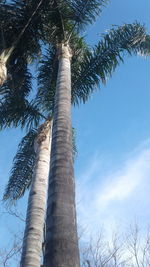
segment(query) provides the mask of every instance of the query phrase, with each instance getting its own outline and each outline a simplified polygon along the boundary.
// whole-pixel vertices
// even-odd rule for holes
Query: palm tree
[[[43,238],[43,231],[45,218],[45,214],[47,190],[49,168],[51,137],[51,125],[52,119],[49,117],[43,124],[38,127],[38,130],[32,128],[25,137],[24,137],[19,145],[18,151],[14,159],[14,162],[10,177],[3,199],[4,201],[9,200],[10,203],[14,203],[18,199],[23,196],[26,190],[31,186],[28,202],[26,226],[24,237],[22,253],[22,257],[21,266],[25,266],[32,265],[40,266],[41,252],[43,245],[42,246]],[[39,115],[37,108],[34,109],[28,105],[24,111],[24,115],[26,118],[26,124],[28,124],[27,117],[27,113],[30,121],[30,125]],[[17,121],[19,114],[23,116],[23,111],[24,110],[20,109],[21,114],[17,110]],[[9,107],[9,111],[12,117],[11,107]],[[30,110],[34,111],[34,117]],[[76,152],[74,144],[74,153]],[[24,125],[23,119],[21,124]],[[12,123],[16,122],[15,119]],[[4,126],[4,120],[3,122],[3,128]]]
[[[31,188],[29,198],[26,225],[26,230],[24,235],[22,264],[28,266],[30,260],[34,259],[33,265],[36,261],[37,266],[40,266],[40,258],[43,234],[43,227],[45,219],[45,213],[47,189],[49,167],[50,153],[50,147],[51,117],[47,118],[41,114],[39,110],[32,100],[29,104],[27,99],[23,97],[21,99],[21,92],[18,92],[18,98],[13,88],[12,92],[6,90],[1,102],[0,113],[0,124],[2,128],[21,125],[22,128],[26,127],[30,129],[27,135],[23,139],[19,146],[18,152],[14,160],[14,164],[8,185],[5,191],[4,198],[5,202],[9,198],[11,202],[21,197],[25,191],[31,184]],[[47,121],[39,126],[37,131],[33,126],[37,128],[43,119]],[[9,89],[8,82],[5,84],[5,88]],[[30,182],[32,177],[32,183]],[[25,260],[23,259],[25,254]]]
[[[104,1],[76,1],[72,1],[68,3],[68,1],[51,1],[50,8],[54,10],[52,15],[54,19],[49,25],[55,30],[50,36],[49,41],[55,46],[58,63],[58,70],[56,88],[53,125],[52,136],[51,161],[48,195],[46,227],[46,241],[44,263],[44,267],[53,266],[74,266],[78,267],[80,265],[79,260],[76,220],[75,197],[75,184],[74,180],[71,141],[71,61],[74,54],[75,37],[79,34],[80,27],[90,22],[95,18],[95,14],[101,7]],[[109,34],[105,35],[104,41],[100,41],[91,53],[86,53],[81,66],[77,69],[78,76],[81,80],[74,81],[74,85],[83,95],[87,87],[86,81],[91,84],[90,89],[94,90],[95,85],[100,81],[104,82],[107,76],[111,74],[121,58],[120,54],[125,50],[132,52],[136,52],[140,50],[145,39],[145,33],[138,23],[133,25],[126,25],[116,30],[112,30]]]
[[[15,158],[9,182],[5,191],[4,198],[5,202],[9,198],[13,203],[24,194],[26,189],[31,185],[30,194],[29,194],[27,214],[26,223],[26,227],[24,235],[21,266],[28,266],[31,262],[33,267],[36,263],[36,266],[40,266],[40,259],[42,246],[43,236],[43,230],[45,218],[46,200],[47,192],[47,188],[49,169],[50,152],[51,136],[51,119],[49,118],[37,129],[31,129],[28,133],[22,140]],[[27,112],[29,117],[29,111],[25,111]]]
[[[12,171],[10,182],[6,191],[5,198],[16,199],[22,196],[26,188],[28,188],[31,182],[31,175],[35,161],[35,154],[33,148],[33,138],[31,143],[30,137],[36,137],[30,133],[23,140],[21,144],[16,158],[15,167]],[[79,46],[75,53],[76,57],[72,56],[72,103],[79,103],[81,100],[85,102],[91,92],[98,81],[98,76],[91,71],[89,60],[92,56],[86,47],[84,54],[82,48],[79,54]],[[56,79],[56,72],[58,63],[55,58],[55,50],[50,47],[45,58],[42,62],[40,69],[39,81],[39,85],[36,102],[44,114],[45,111],[49,112],[54,110],[54,95]],[[101,48],[101,55],[105,54],[105,58],[101,57],[95,66],[103,78],[102,80],[104,83],[106,75],[103,68],[105,68],[104,62],[110,63],[108,72],[112,71],[120,62],[116,58],[121,59],[121,52],[126,48],[126,44],[131,36],[123,40],[123,35],[121,45],[118,44],[119,38],[116,38],[116,45],[114,40],[117,35],[119,36],[122,31],[126,32],[126,27],[129,29],[132,25],[126,25],[114,31],[112,30],[109,35],[105,35],[104,40],[100,42],[98,50]],[[33,117],[36,123],[39,121],[40,111],[35,111],[34,106],[26,104],[26,111],[23,115],[23,107],[21,107],[21,111],[22,118],[15,117],[16,111],[13,106],[11,108],[9,103],[9,108],[3,109],[1,115],[7,126],[10,126],[9,118],[13,120],[14,125],[17,126],[17,122],[21,123],[23,127],[25,124],[30,125]],[[29,235],[29,224],[26,228],[26,232],[29,236],[35,233],[33,227]],[[129,47],[127,52],[137,52],[136,47]],[[36,254],[40,258],[39,248],[36,245],[37,249]],[[30,252],[30,259],[33,263],[32,254],[35,259],[35,255]],[[112,42],[115,48],[115,49],[110,50],[110,45]],[[29,121],[27,119],[27,115],[29,112],[31,117]],[[109,40],[110,44],[106,47],[106,40]],[[39,233],[41,233],[43,227],[41,222],[41,224]],[[35,247],[34,243],[30,243],[31,247]],[[85,58],[85,54],[88,54],[88,58]],[[28,218],[31,217],[28,212]],[[85,75],[87,70],[88,76]],[[33,193],[29,195],[33,197]],[[26,241],[24,247],[26,249]],[[42,117],[45,118],[45,113]],[[37,197],[40,197],[39,192]],[[45,177],[45,184],[46,182],[46,175]],[[39,239],[41,241],[41,234]],[[75,59],[79,57],[79,60]],[[28,203],[31,203],[30,199]],[[10,118],[8,115],[10,113]],[[33,226],[34,224],[32,220]]]
[[[16,155],[13,162],[13,166],[8,184],[6,188],[5,193],[3,198],[4,202],[9,200],[9,204],[16,203],[17,200],[23,196],[26,190],[30,188],[28,203],[26,226],[24,236],[21,266],[25,266],[32,265],[40,266],[42,253],[42,249],[44,253],[44,230],[47,189],[49,168],[50,153],[51,141],[51,128],[49,127],[51,123],[51,119],[49,118],[42,125],[38,127],[38,130],[32,128],[22,140],[20,144]],[[73,153],[76,154],[76,148],[74,143]]]
[[[39,129],[39,132],[34,142],[34,148],[36,155],[34,170],[33,174],[31,187],[28,201],[28,205],[26,221],[26,226],[24,234],[24,238],[22,250],[22,256],[20,266],[40,266],[40,260],[42,245],[45,216],[47,189],[49,169],[50,151],[50,138],[51,134],[50,130],[51,120],[47,120]]]
[[[45,1],[42,11],[42,20],[44,32],[43,39],[50,44],[51,51],[55,52],[55,66],[58,71],[56,89],[54,112],[54,118],[52,138],[51,166],[49,187],[47,217],[47,228],[45,257],[44,262],[45,266],[79,266],[76,224],[75,199],[73,171],[71,135],[71,90],[72,92],[72,103],[79,103],[81,98],[85,102],[90,94],[100,82],[104,83],[114,70],[122,58],[123,50],[130,53],[145,52],[149,52],[147,44],[147,39],[144,28],[140,25],[136,23],[132,25],[125,25],[116,29],[112,30],[102,38],[104,39],[95,47],[90,52],[83,38],[78,36],[82,27],[94,20],[96,15],[100,10],[105,1],[57,1]],[[81,59],[75,49],[77,43],[81,44],[82,55],[80,52]],[[49,78],[55,86],[56,78],[47,75],[46,83]],[[71,88],[71,74],[70,67],[76,60],[72,74],[72,91]],[[46,89],[46,93],[41,89],[39,94],[43,97],[50,94]]]
[[[50,127],[52,119],[49,115],[47,119],[38,129],[38,131],[34,129],[30,130],[20,143],[18,151],[14,159],[14,163],[9,181],[3,198],[5,201],[9,199],[12,203],[22,196],[27,188],[31,185],[31,187],[28,204],[26,227],[24,237],[22,256],[21,266],[27,266],[30,264],[40,266],[40,257],[42,244],[43,228],[45,216],[45,208],[46,198],[49,167],[50,151]],[[1,103],[0,114],[1,119],[0,122],[1,128],[20,125],[23,127],[27,126],[27,128],[32,127],[32,125],[37,125],[41,121],[39,117],[46,119],[46,114],[42,115],[32,100],[29,104],[28,100],[16,99],[16,95],[14,91],[10,93],[9,88],[14,89],[10,81],[5,84],[3,100]],[[48,114],[52,113],[54,98],[54,93],[51,88],[51,105],[47,111]],[[41,76],[45,70],[41,67]],[[40,93],[37,94],[38,102],[40,97]],[[39,104],[43,104],[41,100]]]

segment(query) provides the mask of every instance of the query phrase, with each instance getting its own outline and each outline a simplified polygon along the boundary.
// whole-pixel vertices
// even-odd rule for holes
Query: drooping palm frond
[[[103,83],[105,84],[107,79],[111,76],[116,67],[123,61],[123,57],[125,53],[132,54],[136,54],[139,52],[144,50],[144,44],[146,36],[145,28],[137,22],[132,24],[126,24],[120,27],[111,30],[103,36],[103,40],[99,41],[98,45],[94,47],[93,51],[86,53],[85,57],[81,63],[80,67],[76,69],[73,75],[77,78],[73,82],[72,87],[73,93],[72,91],[74,101],[78,104],[80,100],[84,102],[88,100],[88,99],[91,94],[99,84]],[[146,47],[144,52],[147,52]]]
[[[5,68],[7,73],[8,68],[11,69],[10,65],[15,65],[17,60],[24,60],[28,64],[36,58],[38,58],[41,50],[40,43],[40,32],[39,28],[40,26],[39,17],[34,15],[37,7],[35,4],[35,2],[29,5],[29,0],[28,3],[25,1],[17,1],[13,0],[15,1],[11,1],[9,5],[4,4],[0,4],[0,9],[2,8],[4,10],[4,14],[0,11],[0,17],[2,21],[0,31],[0,57],[1,63]],[[7,79],[7,75],[5,75],[5,80]],[[7,69],[6,68],[6,62],[7,64]]]
[[[46,55],[43,56],[43,58],[40,63],[38,71],[38,84],[37,93],[35,101],[42,111],[46,113],[46,115],[49,115],[53,113],[54,107],[54,101],[56,84],[58,65],[58,63],[56,55],[56,49],[52,48],[54,47],[48,47],[50,48],[46,50]]]
[[[44,1],[43,0],[35,1],[34,0],[24,1],[13,0],[12,2],[12,6],[17,8],[16,9],[16,23],[14,28],[13,26],[13,33],[15,33],[15,36],[14,43],[16,47],[15,51],[16,57],[18,52],[31,61],[32,59],[36,58],[39,54],[41,49],[40,46],[41,29],[41,23],[40,8],[42,4]]]
[[[56,51],[56,49],[50,46],[49,49],[46,50],[46,54],[43,59],[40,63],[38,79],[38,92],[36,98],[36,103],[39,105],[43,112],[46,112],[53,113],[54,106],[54,102],[56,83],[58,67],[58,61]],[[71,43],[72,55],[71,66],[72,70],[71,75],[72,85],[78,78],[78,72],[85,57],[90,51],[84,40],[84,38],[80,37],[76,34],[73,34],[71,38]],[[72,103],[76,103],[80,101],[78,98],[82,97],[81,94],[77,94],[73,87],[72,90]],[[84,95],[83,93],[83,97],[82,101],[84,101]]]
[[[123,59],[125,52],[129,54],[137,53],[144,50],[144,44],[146,36],[145,28],[137,22],[132,24],[126,24],[120,27],[110,30],[107,34],[103,35],[103,38],[94,49],[89,49],[85,43],[84,38],[80,38],[77,34],[73,34],[70,40],[70,46],[73,52],[72,60],[71,64],[72,68],[71,76],[72,84],[72,104],[78,104],[81,102],[86,102],[92,93],[101,83],[105,84],[107,79],[111,76],[113,72]],[[57,72],[58,64],[57,59],[55,55],[56,51],[51,49],[51,47],[45,58],[42,62],[39,72],[39,97],[43,100],[40,102],[46,103],[45,110],[52,107],[50,100],[54,96],[55,88],[55,84]]]
[[[16,97],[16,98],[19,97],[20,99],[28,96],[32,88],[32,76],[27,64],[26,60],[21,56],[14,60],[14,59],[10,61],[8,68],[8,79],[0,89],[0,95],[3,95],[3,98],[8,96],[9,95]]]
[[[41,25],[39,25],[41,37],[42,41],[55,44],[64,40],[66,29],[67,31],[66,26],[68,23],[67,19],[65,18],[64,20],[63,15],[64,13],[67,18],[67,16],[69,7],[65,1],[59,0],[44,0],[42,3],[39,14],[37,14],[37,16],[39,19],[40,23],[38,22]]]
[[[23,138],[19,145],[18,150],[14,158],[13,163],[13,167],[12,167],[8,183],[6,187],[5,192],[3,198],[4,201],[7,201],[14,204],[17,200],[23,196],[26,191],[30,186],[32,179],[35,166],[36,153],[34,151],[34,141],[38,134],[38,130],[32,129],[32,130],[28,132],[28,134],[24,137]],[[76,133],[75,128],[72,128],[72,149],[73,159],[74,161],[77,155],[76,138]]]
[[[36,105],[32,101],[28,102],[27,98],[32,88],[32,77],[31,73],[28,68],[25,60],[22,57],[17,59],[15,63],[9,65],[8,74],[9,72],[9,78],[0,89],[0,128],[12,127],[16,127],[20,125],[22,127],[30,127],[37,126],[39,122],[41,117],[38,109]]]
[[[8,46],[8,41],[11,34],[12,34],[11,39],[14,37],[12,31],[13,26],[16,22],[16,8],[13,6],[9,4],[9,5],[5,3],[1,2],[3,3],[0,3],[0,19],[1,23],[0,28],[0,51],[3,51],[3,49],[10,47],[10,42]]]
[[[21,101],[15,98],[8,98],[10,99],[5,99],[5,101],[0,101],[0,129],[2,129],[10,127],[16,127],[20,126],[21,128],[25,128],[28,130],[32,128],[33,127],[37,127],[42,119],[45,119],[44,115],[41,114],[39,110],[39,109],[34,102],[34,101],[29,102],[26,100]]]
[[[81,27],[81,29],[85,26],[94,22],[95,21],[97,16],[102,12],[102,8],[108,3],[108,0],[70,0],[72,1],[66,0],[67,4],[70,8],[71,12],[70,13],[70,19],[73,23],[73,25],[72,32],[77,29],[78,31]]]
[[[41,14],[42,23],[43,27],[44,39],[49,41],[50,42],[55,43],[59,43],[62,41],[68,41],[72,35],[73,32],[77,32],[81,29],[86,25],[93,22],[96,18],[97,15],[102,11],[102,7],[109,1],[107,0],[53,0],[47,0],[43,2]]]
[[[9,181],[4,193],[3,200],[5,201],[9,200],[7,201],[14,203],[15,201],[23,196],[25,192],[29,187],[31,183],[34,168],[35,162],[35,155],[36,157],[34,150],[34,141],[37,135],[37,131],[35,130],[31,130],[22,140],[19,145],[19,147],[15,157],[14,158],[13,162],[13,166],[11,170]]]
[[[150,35],[146,35],[144,42],[141,43],[139,54],[142,56],[149,56],[150,54]]]
[[[141,49],[141,45],[144,41],[145,43],[146,34],[146,30],[144,26],[139,23],[136,22],[132,24],[125,24],[122,26],[117,27],[110,30],[109,31],[108,33],[104,35],[104,39],[105,45],[113,51],[118,50],[118,54],[120,51],[124,51],[129,53],[136,53]],[[100,41],[98,45],[99,47],[100,45]]]
[[[26,104],[22,118],[20,118],[20,122],[19,124],[22,128],[26,128],[28,130],[34,127],[35,128],[37,128],[42,121],[46,119],[46,117],[41,113],[40,108],[35,102],[34,99],[33,101],[27,102],[26,103]]]

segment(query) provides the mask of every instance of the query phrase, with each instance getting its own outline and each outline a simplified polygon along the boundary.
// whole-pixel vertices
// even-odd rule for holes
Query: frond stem
[[[73,26],[71,31],[67,40],[67,43],[69,43],[71,37],[76,26],[78,22],[76,21]],[[85,4],[82,9],[80,13],[80,15],[83,14],[84,10],[85,9],[87,4],[89,1],[90,0],[87,0],[85,3]]]
[[[43,119],[47,120],[47,119],[44,115],[39,112],[37,112]]]
[[[61,25],[63,32],[63,37],[65,41],[66,38],[65,29],[63,20],[62,15],[59,9],[59,7],[57,1],[58,0],[54,0],[56,4],[58,10],[59,16],[60,14]]]
[[[29,25],[31,22],[34,16],[41,5],[43,1],[44,0],[40,0],[37,6],[33,12],[27,23],[23,29],[22,30],[17,39],[14,43],[15,47],[17,45],[20,39]]]
[[[20,33],[16,41],[13,43],[11,48],[7,50],[9,51],[9,56],[11,54],[17,45],[24,33],[31,22],[34,16],[41,5],[43,1],[44,0],[40,0],[40,1],[36,7],[28,21]]]

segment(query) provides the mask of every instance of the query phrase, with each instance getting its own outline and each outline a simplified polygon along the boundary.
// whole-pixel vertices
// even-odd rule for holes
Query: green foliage
[[[38,72],[38,85],[36,99],[35,101],[36,103],[44,113],[47,116],[51,115],[53,113],[54,107],[54,101],[56,84],[58,65],[58,61],[56,55],[56,49],[52,48],[54,47],[49,47],[49,49],[46,49],[46,53],[43,57],[43,58],[40,62]]]
[[[112,74],[115,69],[123,60],[125,53],[132,54],[145,51],[148,52],[145,44],[146,36],[145,28],[137,22],[132,24],[126,24],[120,27],[115,28],[110,30],[107,34],[103,35],[103,37],[99,42],[93,49],[89,49],[84,40],[84,38],[80,37],[75,33],[72,34],[70,41],[70,46],[73,54],[71,64],[72,70],[71,74],[72,86],[72,103],[75,105],[81,102],[85,103],[89,98],[93,92],[101,83],[105,84],[107,80]],[[38,103],[41,107],[43,111],[53,112],[54,104],[54,100],[58,63],[56,51],[53,47],[49,47],[46,55],[41,62],[39,70],[39,79],[38,77],[39,84],[37,98],[38,96]]]
[[[58,67],[58,61],[56,53],[56,49],[50,46],[49,49],[46,50],[46,54],[43,58],[43,59],[40,63],[38,79],[38,90],[36,98],[36,102],[44,112],[48,112],[48,114],[53,113],[54,105],[54,100],[56,84],[57,75]],[[79,87],[74,88],[74,84],[77,79],[78,81],[78,76],[80,72],[81,67],[84,61],[86,56],[90,53],[91,53],[83,38],[78,36],[77,34],[73,34],[70,41],[71,41],[72,57],[71,63],[71,67],[72,71],[71,70],[72,90],[72,103],[75,104],[79,103],[81,101],[85,102],[84,101],[88,93],[88,90],[83,90],[83,87],[81,92]]]
[[[13,161],[13,166],[11,172],[9,181],[7,187],[6,187],[3,199],[4,201],[8,201],[13,203],[18,199],[23,196],[25,192],[29,187],[31,183],[35,162],[34,141],[37,135],[37,131],[36,130],[32,130],[24,137],[19,145],[17,153]]]
[[[100,13],[103,6],[108,1],[100,0],[47,0],[41,1],[41,5],[21,37],[8,63],[8,71],[10,78],[0,90],[1,95],[0,104],[0,128],[15,126],[28,127],[38,126],[42,118],[46,119],[48,116],[52,116],[54,109],[54,100],[58,68],[57,47],[59,42],[68,42],[72,51],[72,58],[71,65],[72,71],[71,75],[72,85],[72,103],[75,105],[88,100],[92,92],[101,84],[105,84],[107,80],[112,74],[115,69],[122,61],[125,53],[130,55],[136,53],[149,54],[149,44],[150,38],[146,35],[144,27],[138,23],[130,24],[126,24],[121,27],[117,27],[112,29],[101,38],[97,45],[90,49],[87,45],[84,38],[79,36],[79,32],[88,24],[93,22],[98,14]],[[33,146],[34,131],[31,131],[22,141],[16,156],[14,160],[14,164],[4,198],[5,200],[9,198],[14,200],[21,197],[30,184],[31,180],[35,157]],[[21,32],[27,24],[40,1],[31,0],[25,1],[13,0],[13,4],[9,5],[4,8],[4,14],[0,9],[0,18],[2,18],[2,29],[0,38],[4,47],[8,47],[16,41]],[[31,75],[27,67],[29,58],[34,59],[40,51],[40,47],[45,41],[45,55],[39,64],[38,75],[38,85],[37,94],[35,100],[28,102],[27,99],[28,95],[31,90]],[[74,140],[73,143],[73,154],[76,155],[76,148]],[[8,23],[4,23],[8,16]]]
[[[35,166],[36,155],[34,151],[34,143],[36,136],[37,138],[38,131],[34,129],[34,131],[32,128],[32,130],[28,132],[28,134],[24,137],[23,138],[19,145],[18,150],[14,158],[13,163],[13,167],[12,167],[8,183],[4,194],[3,201],[7,201],[10,204],[15,204],[17,200],[23,196],[26,191],[30,186],[32,181],[33,173]],[[73,159],[74,161],[77,155],[76,138],[76,133],[74,128],[72,128],[72,149]]]
[[[11,33],[13,25],[16,23],[16,13],[15,9],[16,9],[14,6],[2,3],[0,3],[0,19],[1,23],[0,28],[0,51],[1,51],[6,48],[10,47],[10,42],[8,46],[8,41],[10,37],[12,39]]]
[[[33,127],[37,127],[41,118],[41,115],[37,107],[33,102],[34,101],[27,102],[27,98],[32,87],[32,76],[27,66],[27,64],[23,58],[18,58],[18,59],[15,64],[10,65],[8,71],[9,75],[9,79],[7,81],[0,89],[0,129],[13,126],[14,127],[21,125],[22,128],[26,126],[28,128]]]
[[[70,0],[72,1],[66,0],[67,4],[70,8],[70,10],[71,10],[69,19],[73,21],[75,24],[73,25],[77,26],[75,28],[79,29],[86,25],[91,24],[95,21],[96,17],[101,13],[102,9],[102,7],[109,1],[107,0]]]
[[[44,34],[43,36],[43,40],[48,41],[54,44],[59,43],[63,41],[67,41],[69,39],[73,32],[79,32],[79,30],[82,30],[84,26],[88,24],[93,22],[98,14],[102,11],[102,7],[109,1],[105,0],[65,0],[67,1],[61,0],[46,0],[48,1],[43,1],[41,13],[41,17],[42,21],[43,29],[42,33]]]
[[[104,35],[104,45],[110,49],[119,53],[119,52],[124,50],[126,53],[126,51],[130,54],[134,52],[135,53],[136,53],[140,50],[141,46],[141,45],[144,41],[145,43],[146,33],[144,26],[139,23],[135,22],[136,23],[129,24],[125,24],[122,26],[114,28],[110,30],[109,30],[108,34]],[[99,42],[98,46],[102,45]]]
[[[86,102],[91,94],[101,83],[105,84],[107,80],[112,74],[115,69],[123,60],[123,56],[127,53],[131,55],[139,52],[143,52],[144,44],[146,36],[145,28],[137,22],[133,24],[126,24],[120,27],[110,30],[107,34],[103,35],[103,39],[97,44],[91,52],[87,52],[84,57],[79,68],[77,68],[73,74],[76,79],[72,79],[72,83],[73,97],[76,104],[80,101]]]
[[[103,83],[105,84],[107,80],[112,74],[115,69],[120,63],[123,59],[125,52],[131,54],[146,51],[147,52],[146,48],[144,47],[146,35],[144,27],[138,23],[134,23],[132,24],[126,24],[120,27],[112,29],[108,33],[104,35],[101,41],[99,41],[98,45],[91,49],[88,48],[83,38],[78,36],[77,34],[73,33],[70,40],[70,44],[72,51],[73,55],[71,64],[72,68],[71,76],[72,84],[72,104],[78,104],[81,102],[85,103],[93,92],[99,85]],[[51,112],[53,109],[53,102],[50,101],[52,94],[54,97],[55,89],[58,64],[56,54],[56,50],[50,47],[45,58],[41,63],[41,66],[39,70],[39,78],[38,101],[42,100],[41,103],[45,103],[43,108],[44,112],[47,108]]]
[[[22,57],[18,57],[18,59],[10,61],[10,63],[8,67],[8,78],[6,82],[1,88],[0,86],[0,97],[1,95],[4,99],[6,96],[6,98],[10,95],[11,97],[18,98],[22,99],[28,96],[32,88],[32,77],[31,73],[28,68],[26,60]]]
[[[1,100],[0,105],[0,129],[2,129],[10,127],[16,127],[21,126],[22,128],[26,127],[26,129],[30,129],[33,127],[37,127],[43,116],[39,111],[35,104],[31,101],[30,104],[27,100],[22,102],[20,100],[18,101],[14,98],[10,99],[10,98],[2,102]]]
[[[38,57],[40,52],[40,46],[39,42],[40,38],[39,28],[40,22],[37,15],[32,17],[34,18],[30,21],[31,18],[36,6],[35,3],[29,5],[29,1],[22,1],[11,1],[11,4],[0,4],[0,18],[1,22],[0,35],[0,54],[5,50],[6,52],[8,48],[14,47],[14,49],[10,56],[11,64],[16,62],[17,58],[21,57],[28,62]],[[28,24],[29,20],[31,23]],[[8,63],[9,66],[9,60]]]
[[[141,43],[140,48],[140,55],[143,56],[149,56],[150,54],[150,36],[148,35],[146,35],[144,42]]]

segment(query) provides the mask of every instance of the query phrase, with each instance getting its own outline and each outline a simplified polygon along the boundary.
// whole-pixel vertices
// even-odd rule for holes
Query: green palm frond
[[[39,111],[37,107],[33,102],[33,101],[28,102],[26,98],[31,90],[32,86],[32,76],[27,66],[27,64],[23,58],[21,57],[22,58],[18,58],[14,64],[10,64],[8,69],[9,77],[9,78],[0,89],[0,128],[12,127],[12,126],[16,127],[20,125],[22,126],[20,127],[32,127],[37,126],[39,122],[41,117],[39,113]]]
[[[70,17],[69,17],[71,21],[73,21],[74,25],[72,30],[75,30],[73,29],[77,28],[77,30],[81,28],[81,29],[88,24],[91,24],[101,12],[104,5],[105,6],[108,2],[108,0],[70,0],[72,1],[66,0],[67,3],[70,8],[71,12]]]
[[[78,104],[81,102],[86,102],[89,98],[92,93],[101,83],[105,84],[107,80],[112,74],[115,69],[120,63],[123,59],[125,52],[129,54],[137,53],[144,50],[143,45],[145,41],[146,35],[144,27],[138,23],[131,24],[126,24],[120,27],[110,30],[107,34],[103,35],[103,38],[93,50],[88,48],[83,38],[78,37],[78,35],[74,33],[70,40],[70,45],[73,52],[72,63],[71,61],[72,71],[72,104]],[[45,58],[42,62],[39,71],[39,79],[38,102],[44,103],[44,111],[48,108],[50,112],[53,108],[53,101],[55,89],[58,64],[57,59],[55,55],[56,51],[50,47],[50,49]]]
[[[16,18],[16,24],[14,28],[13,26],[13,31],[15,34],[15,38],[14,42],[17,43],[15,51],[17,57],[17,53],[22,54],[26,59],[31,61],[33,59],[37,58],[39,55],[41,50],[39,41],[41,36],[41,27],[40,4],[45,1],[41,1],[43,0],[35,1],[22,1],[14,0],[13,6],[15,6],[17,11]],[[18,39],[18,44],[17,42]]]
[[[22,57],[17,57],[19,58],[15,60],[13,57],[9,64],[8,69],[8,78],[6,82],[0,89],[0,95],[2,95],[5,97],[7,97],[9,95],[13,96],[17,98],[19,97],[20,99],[28,96],[32,88],[32,76],[27,64],[26,60],[21,56]]]
[[[146,35],[146,31],[144,26],[139,23],[136,22],[132,24],[125,24],[122,26],[111,29],[108,33],[104,35],[104,39],[105,45],[113,51],[118,50],[119,53],[121,50],[130,53],[137,53],[140,49],[142,43],[145,42]]]
[[[13,167],[12,167],[9,179],[3,198],[4,201],[8,201],[10,203],[15,203],[18,199],[22,197],[26,191],[30,186],[32,180],[33,172],[35,165],[35,163],[36,155],[34,151],[34,143],[36,136],[37,138],[38,131],[34,129],[35,130],[32,129],[22,140],[19,145],[18,150],[14,158],[13,163]],[[76,133],[75,128],[72,128],[72,147],[73,159],[74,161],[77,155],[76,138]]]
[[[42,8],[41,16],[43,25],[43,31],[45,40],[50,40],[48,41],[53,43],[58,43],[63,40],[68,41],[70,38],[73,32],[77,32],[81,29],[86,25],[95,21],[97,15],[102,11],[102,7],[109,1],[107,0],[65,0],[67,1],[61,0],[48,0],[43,3]]]
[[[46,119],[45,118],[40,112],[34,101],[29,102],[26,100],[21,101],[15,98],[8,98],[10,99],[5,99],[5,101],[0,101],[0,129],[2,129],[10,127],[16,127],[20,126],[22,128],[30,129],[33,127],[37,127],[42,119]]]
[[[12,40],[12,36],[10,36],[12,34],[13,36],[12,31],[13,25],[15,25],[16,21],[16,8],[13,6],[9,4],[0,3],[0,19],[1,23],[0,28],[0,51],[3,51],[3,49],[10,47],[10,42],[8,46],[8,44],[9,36]]]
[[[9,181],[4,194],[3,199],[4,201],[8,201],[14,203],[15,201],[23,196],[25,192],[29,187],[31,183],[34,168],[35,162],[35,158],[36,156],[34,150],[34,141],[37,135],[37,131],[35,130],[31,130],[22,140],[19,145],[19,147],[15,157],[14,158],[13,162],[13,166],[11,170]]]
[[[54,106],[54,102],[56,83],[57,75],[58,63],[56,55],[56,50],[52,47],[48,47],[50,48],[46,50],[46,54],[47,55],[43,56],[43,59],[40,63],[38,73],[38,86],[36,98],[35,103],[39,106],[42,111],[49,115],[49,114],[53,113]]]
[[[68,7],[66,2],[61,0],[44,0],[43,3],[42,8],[40,14],[42,28],[41,29],[42,39],[43,41],[51,43],[56,44],[56,42],[60,42],[63,40],[64,40],[66,30],[66,26],[68,23],[68,21],[66,21],[66,17],[64,20],[64,15],[67,17],[69,7]]]
[[[103,38],[94,49],[90,52],[86,53],[85,57],[81,63],[80,67],[75,70],[74,74],[75,78],[74,77],[72,86],[73,92],[73,98],[75,103],[79,104],[80,101],[86,102],[89,97],[99,84],[103,83],[105,84],[107,80],[112,74],[116,67],[123,61],[123,57],[125,53],[132,54],[136,54],[141,51],[143,52],[146,35],[145,28],[137,22],[132,24],[126,24],[120,27],[110,30],[107,34],[103,35]]]
[[[38,92],[36,98],[36,102],[40,107],[43,112],[53,113],[54,106],[54,102],[56,83],[58,67],[58,61],[56,53],[56,49],[52,48],[54,47],[48,47],[50,48],[46,50],[46,54],[43,59],[40,63],[38,79]],[[74,84],[74,83],[78,78],[79,71],[83,62],[85,57],[91,52],[85,42],[83,37],[79,37],[78,35],[74,33],[71,38],[71,46],[72,52],[73,54],[71,63],[72,69],[71,75],[72,85]],[[80,101],[78,98],[82,98],[83,97],[82,101],[84,102],[84,97],[85,99],[84,92],[82,95],[77,93],[79,92],[75,90],[74,91],[74,87],[72,87],[72,103],[76,103]]]
[[[150,36],[148,35],[146,35],[144,42],[141,43],[139,54],[142,56],[149,56],[150,54]]]
[[[5,56],[9,58],[10,60],[14,62],[21,56],[25,59],[27,63],[39,57],[40,51],[41,50],[39,41],[41,36],[40,29],[41,21],[37,15],[33,16],[33,20],[30,20],[34,11],[36,7],[35,2],[29,5],[29,0],[28,3],[25,1],[12,1],[9,5],[0,4],[0,9],[4,10],[4,15],[1,11],[0,14],[1,22],[2,20],[0,31],[0,54],[5,51]],[[11,52],[9,56],[7,54],[11,47]],[[7,63],[9,64],[9,60]]]

